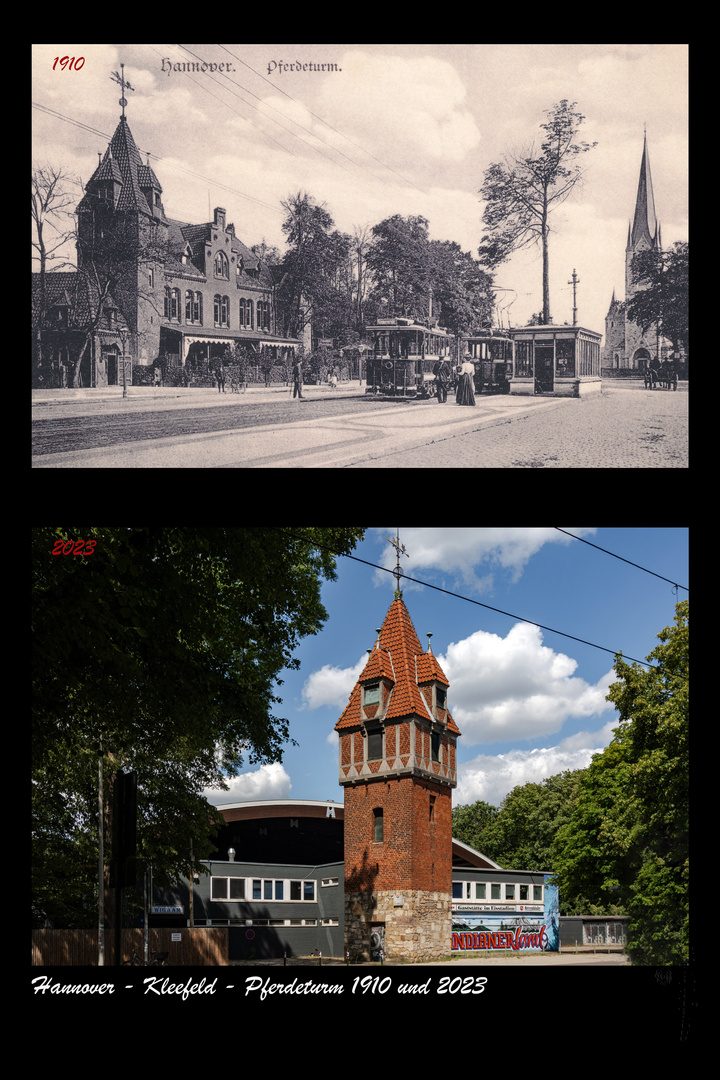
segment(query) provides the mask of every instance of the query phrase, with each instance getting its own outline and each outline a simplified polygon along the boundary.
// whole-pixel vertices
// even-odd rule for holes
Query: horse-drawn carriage
[[[677,372],[673,363],[669,361],[663,361],[659,367],[649,367],[644,374],[644,385],[646,389],[664,388],[667,389],[677,390],[678,379]]]

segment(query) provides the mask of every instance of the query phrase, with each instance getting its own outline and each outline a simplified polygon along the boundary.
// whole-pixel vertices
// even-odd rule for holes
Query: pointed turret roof
[[[162,194],[162,188],[156,175],[149,164],[143,164],[140,154],[125,117],[122,116],[103,159],[86,185],[86,192],[93,194],[99,181],[111,179],[122,184],[115,209],[121,211],[135,210],[164,220],[164,214],[161,206],[154,205],[152,198],[148,199],[144,192],[154,190]]]
[[[628,246],[637,247],[640,243],[653,245],[657,242],[658,232],[658,223],[656,218],[652,183],[647,143],[647,137],[645,133],[637,196],[634,217],[628,239]]]
[[[448,687],[448,680],[434,654],[423,650],[403,599],[396,597],[391,604],[375,644],[353,690],[348,704],[335,727],[335,731],[358,725],[361,721],[362,685],[380,677],[388,679],[393,685],[384,720],[397,719],[414,715],[433,719],[420,687],[436,681]],[[461,734],[448,710],[447,715],[447,729],[457,734]]]

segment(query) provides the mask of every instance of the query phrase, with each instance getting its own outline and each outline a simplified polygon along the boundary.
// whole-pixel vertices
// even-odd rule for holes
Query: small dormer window
[[[436,704],[437,708],[446,709],[446,692],[445,688],[436,685]]]
[[[379,704],[379,684],[375,684],[364,688],[364,705],[374,705]]]

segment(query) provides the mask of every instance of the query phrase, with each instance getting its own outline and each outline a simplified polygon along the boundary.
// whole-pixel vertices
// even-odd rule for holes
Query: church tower
[[[340,740],[340,784],[344,787],[345,943],[350,956],[386,956],[422,962],[448,955],[451,940],[452,850],[451,793],[457,782],[456,741],[460,733],[448,709],[448,681],[429,645],[424,651],[398,588],[373,647],[336,727]]]
[[[132,334],[129,352],[137,361],[155,357],[158,352],[163,291],[163,266],[167,247],[168,225],[161,198],[162,188],[149,162],[144,164],[125,116],[126,101],[123,96],[120,121],[102,160],[85,186],[85,193],[77,208],[78,222],[78,268],[87,278],[92,289],[109,291],[118,302]],[[132,89],[124,80],[124,71],[121,83],[123,90]]]
[[[625,257],[625,301],[617,301],[614,292],[606,320],[602,365],[604,369],[630,369],[644,371],[657,352],[657,334],[651,329],[644,333],[640,327],[627,317],[627,305],[639,288],[633,277],[632,264],[635,255],[646,250],[661,250],[661,231],[656,215],[646,132],[645,133],[634,215],[629,225]],[[661,354],[664,355],[669,343],[661,339]]]

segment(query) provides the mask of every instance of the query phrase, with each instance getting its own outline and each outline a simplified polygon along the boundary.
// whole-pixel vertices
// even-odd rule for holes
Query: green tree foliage
[[[52,917],[69,925],[86,925],[97,867],[98,757],[101,746],[107,789],[119,768],[138,771],[140,859],[152,862],[157,880],[187,872],[191,837],[195,861],[209,856],[216,815],[203,796],[203,789],[226,786],[223,777],[237,774],[244,762],[267,763],[281,760],[283,747],[290,737],[288,721],[278,714],[280,671],[300,666],[293,653],[301,637],[319,632],[327,615],[320,601],[320,580],[335,578],[333,553],[349,553],[364,533],[362,529],[86,528],[40,528],[33,531],[33,868],[35,917]],[[52,555],[58,539],[95,544],[92,555]]]
[[[558,829],[567,819],[577,785],[580,771],[566,771],[545,779],[540,783],[527,783],[514,788],[503,800],[496,815],[483,831],[481,850],[504,868],[549,872],[553,870],[553,840]]]
[[[556,838],[556,867],[561,893],[604,905],[614,898],[630,914],[628,948],[635,963],[663,965],[689,962],[688,905],[689,865],[689,756],[688,671],[689,607],[687,601],[677,604],[674,624],[657,635],[661,643],[647,658],[652,667],[626,663],[619,654],[614,664],[619,681],[611,685],[608,697],[617,707],[621,722],[609,747],[596,757],[583,776],[571,819]]]
[[[498,808],[480,800],[474,803],[458,806],[452,812],[452,833],[453,837],[467,844],[476,850],[485,853],[484,835],[487,828],[496,819],[498,812]]]
[[[550,231],[549,218],[551,211],[566,200],[583,174],[574,159],[597,145],[575,141],[584,117],[574,109],[576,104],[563,100],[546,111],[548,122],[539,126],[545,133],[538,155],[533,145],[527,150],[508,154],[503,161],[488,166],[480,192],[485,203],[483,222],[489,231],[482,238],[479,253],[482,264],[491,269],[503,262],[516,250],[539,242],[542,250],[543,278],[543,323],[550,323],[548,236]]]

